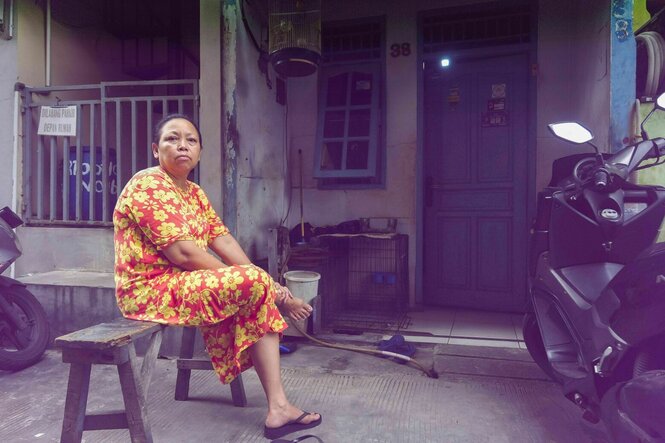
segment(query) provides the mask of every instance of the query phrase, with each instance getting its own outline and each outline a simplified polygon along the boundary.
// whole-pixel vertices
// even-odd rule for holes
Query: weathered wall
[[[386,110],[385,133],[387,160],[385,189],[359,190],[318,190],[312,176],[317,117],[317,76],[289,80],[289,127],[290,175],[293,186],[292,207],[298,208],[298,149],[303,150],[305,220],[318,227],[361,217],[398,217],[398,231],[409,235],[410,301],[415,304],[415,270],[419,249],[415,238],[419,229],[416,202],[419,180],[417,176],[418,146],[418,81],[420,61],[415,50],[418,41],[417,16],[419,11],[470,3],[466,2],[415,0],[407,3],[394,1],[341,1],[323,3],[323,21],[378,16],[386,16],[386,47],[395,42],[410,42],[413,49],[412,56],[393,58],[386,55]],[[609,64],[607,52],[609,43],[609,2],[605,0],[591,5],[570,0],[541,0],[538,17],[537,104],[536,142],[537,160],[536,171],[531,171],[538,189],[549,180],[551,160],[575,151],[554,138],[547,131],[546,122],[579,119],[592,128],[602,146],[607,144],[609,117]],[[298,210],[292,212],[287,224],[290,228],[299,222]]]
[[[409,235],[409,267],[410,293],[413,300],[415,292],[416,222],[416,207],[417,111],[418,79],[416,46],[417,38],[417,12],[431,5],[454,4],[461,2],[416,1],[407,3],[401,2],[369,1],[360,2],[343,0],[335,2],[323,2],[322,21],[382,16],[386,17],[386,46],[390,46],[391,42],[410,42],[413,49],[411,56],[394,58],[386,57],[385,89],[386,93],[385,131],[386,159],[385,188],[364,190],[319,190],[313,175],[313,149],[315,145],[318,104],[318,80],[316,75],[301,79],[289,79],[289,125],[290,175],[293,186],[291,204],[293,209],[286,224],[290,228],[300,221],[298,187],[300,180],[298,151],[302,149],[304,220],[315,226],[335,225],[343,221],[367,217],[390,217],[398,219],[397,231]]]
[[[102,81],[118,81],[132,79],[121,72],[121,45],[119,40],[104,30],[99,24],[91,23],[76,27],[69,26],[52,19],[51,24],[51,85],[92,84]],[[22,2],[15,2],[18,6],[18,39],[19,43],[18,62],[21,81],[30,86],[44,86],[46,81],[46,56],[44,12],[35,2]]]
[[[30,86],[41,86],[45,85],[45,32],[43,23],[44,21],[42,10],[33,2],[23,2],[15,2],[17,9],[17,18],[16,39],[18,48],[16,60],[20,81]]]
[[[225,192],[224,209],[226,220],[239,242],[252,259],[267,257],[268,229],[277,225],[285,212],[285,144],[284,137],[286,125],[285,108],[275,102],[275,75],[271,70],[269,74],[274,88],[268,89],[265,76],[258,70],[257,63],[259,55],[244,28],[235,2],[227,2],[224,11],[225,20],[224,47],[235,48],[235,52],[224,57],[224,92],[226,136],[224,179]]]
[[[409,234],[411,302],[415,301],[415,269],[418,252],[416,237],[419,229],[416,199],[419,183],[417,175],[418,147],[418,102],[417,15],[419,11],[470,3],[466,1],[416,0],[409,3],[377,0],[324,2],[324,20],[339,20],[358,17],[386,16],[386,44],[409,41],[414,49],[410,57],[386,58],[386,110],[385,135],[387,156],[385,189],[357,190],[318,190],[312,177],[313,153],[317,119],[317,76],[288,80],[288,110],[275,103],[275,91],[267,88],[265,78],[257,68],[258,56],[241,22],[236,1],[201,0],[201,38],[202,80],[201,124],[206,145],[201,180],[215,207],[222,208],[225,220],[253,258],[265,257],[268,228],[275,225],[285,216],[288,195],[292,195],[290,216],[285,224],[290,227],[298,222],[299,149],[303,150],[305,219],[317,227],[360,217],[397,217],[399,232]],[[535,174],[536,189],[547,183],[552,159],[575,151],[570,146],[555,140],[546,129],[546,122],[578,118],[591,128],[603,147],[608,139],[609,103],[609,62],[607,55],[609,28],[609,0],[594,3],[593,7],[570,0],[539,0],[536,145],[537,159]],[[53,81],[61,84],[74,82],[83,71],[88,83],[112,70],[115,51],[109,47],[112,62],[72,69],[105,44],[113,45],[101,37],[99,42],[81,42],[79,33],[54,25],[54,52],[64,58],[54,60]],[[18,37],[19,79],[33,85],[44,83],[44,37],[41,10],[31,2],[21,2],[18,26],[29,30]],[[76,242],[83,241],[105,249],[109,244],[108,230],[63,230],[58,231],[59,245],[68,244],[67,255],[82,258],[80,264],[58,259],[53,266],[97,267],[108,270],[113,262],[103,253],[100,260],[70,251],[86,251],[87,246]],[[21,263],[38,262],[40,242],[46,238],[35,230],[35,238],[26,240],[36,251]],[[66,45],[77,46],[67,52]]]
[[[14,155],[14,128],[15,100],[14,85],[18,77],[18,72],[16,63],[7,63],[3,61],[9,61],[16,60],[17,48],[17,41],[15,38],[11,40],[6,40],[0,39],[0,58],[3,62],[0,63],[0,107],[3,111],[0,117],[0,156],[4,159],[2,173],[0,176],[0,207],[12,205],[13,189],[12,168],[8,165],[13,165],[15,160]]]
[[[81,269],[110,272],[113,268],[112,228],[43,228],[31,227],[18,230],[24,245],[24,256],[17,262],[16,269],[17,275],[61,269]],[[75,28],[53,21],[51,47],[51,85],[91,84],[107,81],[136,80],[122,72],[120,41],[98,26]],[[221,9],[220,2],[212,0],[202,0],[201,11],[201,54],[203,75],[200,82],[201,106],[201,130],[207,147],[201,171],[202,184],[208,193],[215,208],[221,210],[221,198],[220,109],[220,23]],[[44,12],[33,2],[18,2],[20,6],[18,17],[18,49],[15,63],[8,66],[18,67],[18,79],[31,86],[45,86],[45,45]],[[115,133],[110,133],[110,146],[119,146],[115,141]],[[124,129],[129,127],[128,113],[125,113]],[[3,143],[1,149],[9,148],[11,143]],[[191,46],[193,38],[184,43]],[[126,131],[124,136],[129,138],[130,132]],[[0,118],[0,125],[6,121]]]
[[[593,150],[590,146],[578,146],[558,140],[547,129],[547,123],[565,121],[578,121],[590,129],[595,136],[595,143],[602,149],[608,149],[610,109],[610,62],[609,58],[610,32],[610,9],[608,0],[582,4],[573,0],[541,0],[539,4],[538,33],[537,122],[537,148],[536,189],[541,189],[549,182],[551,174],[551,163],[555,159],[566,155]]]
[[[51,85],[88,84],[94,84],[103,81],[113,81],[132,80],[131,76],[124,74],[121,69],[122,63],[121,45],[119,40],[98,27],[89,27],[81,29],[69,27],[53,20],[52,26],[51,61]]]
[[[291,182],[297,187],[299,182],[297,162],[298,148],[303,150],[304,195],[304,219],[315,226],[333,225],[343,221],[365,217],[390,217],[398,219],[397,231],[409,236],[409,275],[411,304],[415,304],[417,248],[416,234],[418,229],[416,198],[418,182],[417,171],[418,149],[418,90],[419,62],[416,49],[418,41],[417,17],[420,11],[476,2],[433,0],[417,0],[409,2],[387,1],[367,1],[361,2],[345,0],[333,2],[323,2],[323,21],[343,20],[355,18],[385,16],[386,24],[385,46],[389,48],[392,43],[410,42],[412,50],[411,56],[393,58],[385,54],[385,135],[386,157],[385,188],[365,190],[318,190],[313,176],[313,148],[315,144],[318,104],[317,99],[317,76],[289,80],[289,126]],[[292,228],[299,220],[299,212],[293,209],[287,225]],[[293,189],[292,207],[296,210],[299,203],[297,189]]]
[[[31,227],[18,229],[24,248],[24,255],[16,262],[16,275],[22,275],[59,269],[83,269],[97,271],[112,271],[113,261],[112,228],[43,228]],[[51,85],[89,84],[130,79],[121,70],[119,41],[97,26],[74,28],[52,21],[51,38]],[[17,52],[15,58],[19,81],[30,86],[44,86],[46,82],[44,11],[33,2],[16,2],[19,6],[17,12]]]
[[[23,255],[16,263],[16,275],[20,275],[57,270],[84,270],[104,272],[112,272],[114,255],[112,233],[112,228],[61,228],[55,227],[49,228],[21,227],[17,231],[23,247]]]
[[[221,133],[222,106],[221,97],[221,59],[222,55],[221,34],[222,6],[218,0],[201,0],[200,7],[200,70],[201,74],[199,88],[201,92],[200,103],[199,124],[204,144],[200,166],[200,183],[207,195],[212,205],[218,213],[222,215],[222,156]]]

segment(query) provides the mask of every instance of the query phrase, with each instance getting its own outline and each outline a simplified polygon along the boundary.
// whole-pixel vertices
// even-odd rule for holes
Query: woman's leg
[[[181,274],[189,277],[189,284],[182,283],[181,287],[191,293],[194,281],[194,292],[200,294],[213,292],[217,297],[198,297],[198,303],[192,305],[191,312],[203,315],[203,322],[199,322],[213,365],[224,383],[231,382],[238,369],[243,370],[253,364],[260,379],[268,401],[268,417],[265,424],[269,427],[278,427],[299,417],[303,412],[290,404],[286,397],[281,380],[280,368],[279,337],[277,331],[282,331],[284,324],[283,319],[274,303],[275,295],[272,289],[272,280],[266,272],[254,266],[236,266],[213,271],[194,271]],[[319,419],[319,414],[311,414],[301,419],[300,423],[307,424]],[[256,336],[262,337],[254,342]],[[305,309],[302,305],[296,308]]]
[[[280,369],[279,338],[277,333],[269,332],[256,342],[248,349],[252,362],[261,382],[267,398],[268,404],[268,415],[265,424],[269,427],[279,427],[297,418],[302,414],[301,410],[291,405],[288,401],[282,385]],[[301,423],[306,424],[319,419],[319,414],[310,414],[302,419]]]

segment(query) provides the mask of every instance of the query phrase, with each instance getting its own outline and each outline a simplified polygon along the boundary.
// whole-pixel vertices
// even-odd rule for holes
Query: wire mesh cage
[[[279,74],[289,77],[310,75],[316,71],[319,62],[321,51],[321,0],[271,0],[269,12],[269,55],[275,69]]]
[[[408,305],[408,235],[396,234],[377,238],[366,236],[343,237],[327,236],[322,239],[330,251],[330,257],[323,272],[323,312],[322,317],[324,327],[333,329],[392,330],[406,327],[408,323],[407,309]]]

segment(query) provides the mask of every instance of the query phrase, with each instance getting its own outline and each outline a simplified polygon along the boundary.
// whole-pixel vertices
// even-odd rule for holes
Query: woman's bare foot
[[[277,428],[298,419],[303,413],[303,411],[288,403],[286,406],[269,410],[268,415],[265,422],[265,426],[269,428]],[[302,424],[306,425],[320,419],[320,414],[316,413],[310,413],[298,421]]]
[[[303,320],[309,317],[313,309],[310,305],[306,303],[302,300],[297,298],[286,298],[283,303],[279,307],[280,311],[292,319],[297,320]]]

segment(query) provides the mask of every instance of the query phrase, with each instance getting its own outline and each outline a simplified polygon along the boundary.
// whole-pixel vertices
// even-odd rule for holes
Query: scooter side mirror
[[[659,109],[664,110],[665,110],[665,93],[662,93],[656,100],[656,105]]]
[[[593,136],[591,132],[583,126],[575,122],[562,122],[560,123],[553,123],[548,125],[549,130],[557,137],[571,143],[582,144],[590,142],[593,138]],[[665,97],[664,102],[665,104]]]
[[[13,229],[24,224],[21,218],[8,207],[6,206],[0,209],[0,218],[8,225]]]

